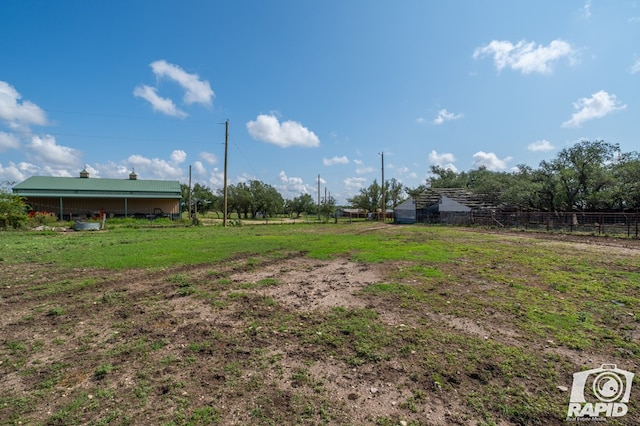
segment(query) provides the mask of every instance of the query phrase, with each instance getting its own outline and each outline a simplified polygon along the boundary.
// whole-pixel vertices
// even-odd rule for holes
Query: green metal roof
[[[90,197],[113,198],[168,198],[181,199],[180,181],[148,180],[114,179],[90,178],[34,176],[13,187],[13,193],[26,197],[68,197],[85,198]]]

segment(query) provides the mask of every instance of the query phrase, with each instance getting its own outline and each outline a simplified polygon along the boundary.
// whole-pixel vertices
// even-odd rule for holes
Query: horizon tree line
[[[480,195],[488,204],[521,210],[563,211],[630,210],[640,208],[640,154],[636,152],[621,153],[619,145],[600,140],[592,141],[583,140],[558,152],[555,158],[541,161],[537,168],[521,164],[511,171],[492,171],[483,166],[473,170],[459,172],[437,165],[430,166],[430,175],[423,184],[413,188],[404,186],[399,180],[392,178],[384,182],[384,190],[376,178],[368,187],[362,188],[353,197],[347,198],[348,207],[374,212],[395,207],[410,197],[416,197],[429,188],[463,188]],[[310,194],[303,194],[290,200],[286,199],[272,186],[256,180],[228,186],[228,213],[234,212],[240,217],[255,219],[258,215],[271,216],[283,214],[299,218],[303,213],[311,215],[318,214],[318,204]],[[221,215],[223,202],[222,189],[214,193],[208,187],[196,183],[192,190],[192,197],[198,200],[198,214],[214,211]],[[320,214],[329,217],[337,206],[333,196],[321,200]],[[182,185],[183,199],[188,198],[188,186]]]

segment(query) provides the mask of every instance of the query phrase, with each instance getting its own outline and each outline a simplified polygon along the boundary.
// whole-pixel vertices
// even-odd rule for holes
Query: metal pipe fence
[[[484,226],[498,228],[555,232],[583,233],[597,235],[611,235],[638,238],[640,234],[640,210],[625,212],[554,212],[532,211],[495,211],[484,210],[480,211],[460,212],[441,212],[437,214],[427,215],[421,217],[423,223],[436,223],[461,226]]]

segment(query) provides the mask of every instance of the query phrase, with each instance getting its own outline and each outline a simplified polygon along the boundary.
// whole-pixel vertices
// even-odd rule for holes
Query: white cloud
[[[0,153],[8,149],[16,149],[20,147],[20,142],[18,138],[14,135],[9,133],[4,132],[0,132]]]
[[[178,164],[182,163],[186,160],[187,156],[186,152],[182,150],[174,150],[171,154],[171,161]]]
[[[169,162],[165,160],[156,158],[151,159],[140,155],[134,154],[127,159],[127,164],[136,170],[136,173],[140,176],[145,176],[145,178],[154,179],[180,179],[182,172],[182,170]]]
[[[493,56],[494,64],[499,72],[506,67],[522,72],[524,74],[535,72],[543,74],[549,74],[552,70],[551,66],[553,62],[567,56],[572,63],[576,53],[575,49],[568,43],[562,40],[554,40],[547,46],[536,45],[535,42],[519,41],[515,46],[509,41],[503,41],[493,40],[487,45],[475,49],[473,55],[474,59],[486,56]]]
[[[417,123],[420,124],[424,124],[426,121],[427,120],[423,117],[418,117],[416,120]]]
[[[550,141],[546,140],[540,140],[532,143],[527,146],[528,151],[539,152],[544,152],[551,151],[555,149],[555,146],[552,145]]]
[[[375,171],[375,168],[368,166],[364,166],[356,168],[356,173],[359,174],[366,174],[371,173]]]
[[[120,164],[110,161],[106,163],[94,163],[92,168],[93,171],[88,170],[93,177],[114,178],[118,179],[123,178],[128,178],[128,175],[132,172],[132,168],[124,164]]]
[[[435,164],[440,165],[444,163],[451,163],[456,161],[454,154],[450,153],[438,153],[434,150],[432,150],[429,155],[428,159],[431,164]]]
[[[584,5],[582,9],[583,17],[584,15],[585,19],[589,19],[591,16],[592,15],[591,10],[591,0],[586,0]]]
[[[348,164],[349,162],[348,158],[345,156],[343,156],[339,157],[335,156],[331,159],[323,158],[323,163],[325,166],[329,166],[339,164]]]
[[[315,147],[319,146],[320,142],[317,136],[311,131],[297,122],[291,121],[279,122],[278,118],[273,115],[260,114],[255,121],[250,121],[246,123],[247,130],[254,139],[274,144],[281,147],[297,146],[306,147]]]
[[[224,186],[224,172],[217,168],[214,168],[212,172],[210,174],[208,180],[212,188],[217,188],[222,189]]]
[[[445,109],[442,109],[438,111],[438,115],[433,121],[433,123],[439,125],[445,122],[445,121],[449,121],[459,119],[463,117],[463,114],[457,114],[449,112]]]
[[[581,124],[592,119],[604,117],[618,110],[622,110],[626,108],[626,105],[620,105],[617,101],[616,96],[601,90],[592,95],[590,98],[582,98],[574,103],[574,109],[579,110],[572,115],[571,119],[562,123],[562,127],[580,127]]]
[[[187,104],[199,103],[205,105],[211,105],[214,93],[210,86],[209,82],[201,80],[198,74],[190,74],[183,70],[180,66],[169,63],[164,60],[159,60],[150,64],[153,72],[159,78],[166,77],[178,83],[185,91],[183,101]]]
[[[12,128],[18,128],[31,125],[47,125],[46,113],[37,105],[27,100],[20,102],[22,98],[21,94],[11,85],[4,81],[0,81],[0,120],[4,121]]]
[[[433,149],[428,156],[428,160],[430,164],[439,166],[452,171],[457,172],[458,170],[453,163],[457,160],[452,153],[438,153]]]
[[[354,177],[350,177],[352,178],[346,178],[343,182],[345,186],[345,187],[348,191],[352,191],[357,190],[363,188],[366,182],[366,178]]]
[[[22,182],[24,180],[30,175],[34,174],[37,169],[35,166],[28,163],[20,163],[17,165],[11,161],[7,166],[3,166],[0,162],[0,181],[4,181],[16,183]]]
[[[171,99],[161,97],[157,93],[157,89],[146,85],[136,86],[133,92],[134,96],[142,98],[148,101],[152,106],[153,110],[162,113],[166,115],[180,118],[184,118],[188,116],[186,112],[179,110]]]
[[[309,194],[309,188],[304,182],[302,178],[296,177],[288,177],[284,171],[280,171],[279,175],[279,179],[281,184],[278,189],[283,195],[284,197],[289,199],[297,197],[303,194]]]
[[[508,167],[508,163],[514,158],[510,157],[507,157],[503,159],[499,159],[495,153],[486,153],[482,151],[477,151],[473,156],[473,163],[474,167],[479,167],[483,166],[487,169],[491,171],[497,171],[506,169]]]
[[[356,164],[356,173],[359,174],[365,174],[370,173],[375,171],[374,167],[365,166],[363,161],[361,160],[357,160],[357,159],[352,161]]]
[[[206,162],[209,164],[216,164],[218,161],[217,157],[213,154],[208,152],[201,152],[200,154],[200,158],[201,158]]]
[[[54,137],[50,135],[46,135],[43,137],[33,136],[31,142],[26,146],[29,151],[29,156],[39,162],[46,164],[51,167],[77,167],[81,164],[80,159],[80,152],[72,148],[58,145]]]
[[[634,64],[631,66],[630,71],[631,74],[635,74],[639,72],[640,72],[640,58],[636,58]]]
[[[206,175],[207,171],[205,166],[204,166],[202,162],[198,161],[195,161],[193,165],[193,169],[195,174],[198,175]]]

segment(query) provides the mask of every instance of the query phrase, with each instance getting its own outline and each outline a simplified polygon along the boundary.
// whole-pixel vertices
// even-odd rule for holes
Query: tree
[[[287,200],[285,204],[285,211],[290,214],[295,214],[297,219],[303,213],[312,213],[316,211],[316,205],[313,198],[310,194],[303,194],[298,197],[296,197],[292,200]]]
[[[434,188],[465,188],[468,184],[467,175],[463,172],[458,174],[456,171],[437,165],[431,165],[430,170],[431,175],[427,180],[427,186]]]
[[[335,213],[336,207],[336,203],[335,199],[331,196],[328,196],[323,199],[320,205],[320,209],[319,211],[322,216],[328,219],[331,216]]]
[[[535,172],[530,166],[524,165],[518,165],[516,171],[504,176],[503,187],[499,197],[499,202],[507,206],[519,209],[530,209],[539,210],[543,208],[541,204],[541,197],[542,183],[535,180]]]
[[[482,197],[485,202],[491,205],[500,205],[503,191],[507,188],[510,177],[507,173],[492,171],[488,170],[485,166],[482,166],[477,169],[471,170],[468,174],[468,181],[467,185],[470,190]]]
[[[359,194],[346,200],[354,208],[361,209],[370,212],[376,211],[380,208],[381,194],[381,188],[375,179],[374,182],[367,188],[361,188]]]
[[[222,197],[214,194],[211,189],[197,182],[191,189],[191,197],[189,197],[189,186],[185,184],[181,184],[182,207],[181,211],[189,211],[189,199],[192,203],[192,210],[197,209],[197,214],[203,214],[210,211],[222,211]]]
[[[405,189],[402,183],[398,181],[394,178],[393,178],[385,183],[385,193],[387,200],[391,202],[391,207],[394,208],[400,204],[404,199],[404,195]]]
[[[228,199],[228,212],[236,211],[238,218],[244,217],[246,219],[249,213],[252,209],[252,195],[247,184],[242,182],[235,185],[228,185],[227,193]]]
[[[252,197],[251,210],[252,218],[256,218],[258,213],[261,213],[265,216],[272,216],[284,210],[284,200],[280,193],[272,186],[256,180],[249,181],[249,191]]]
[[[209,211],[216,209],[219,204],[219,197],[213,194],[213,193],[209,187],[196,183],[193,188],[192,193],[192,201],[196,204],[194,206],[199,214],[203,214]]]
[[[550,164],[559,178],[560,188],[563,192],[566,210],[591,210],[599,208],[609,208],[612,204],[612,187],[615,183],[611,171],[611,165],[619,153],[619,145],[598,141],[582,141],[569,148],[564,148]]]
[[[414,199],[418,197],[421,194],[429,188],[426,184],[422,184],[414,188],[406,188],[405,190],[408,196],[414,198]]]
[[[0,188],[0,228],[5,230],[8,226],[16,229],[21,228],[28,219],[27,210],[27,206],[23,197],[10,193]]]
[[[636,152],[621,154],[616,162],[612,165],[611,174],[616,184],[611,195],[614,208],[622,210],[640,208],[640,153]]]

